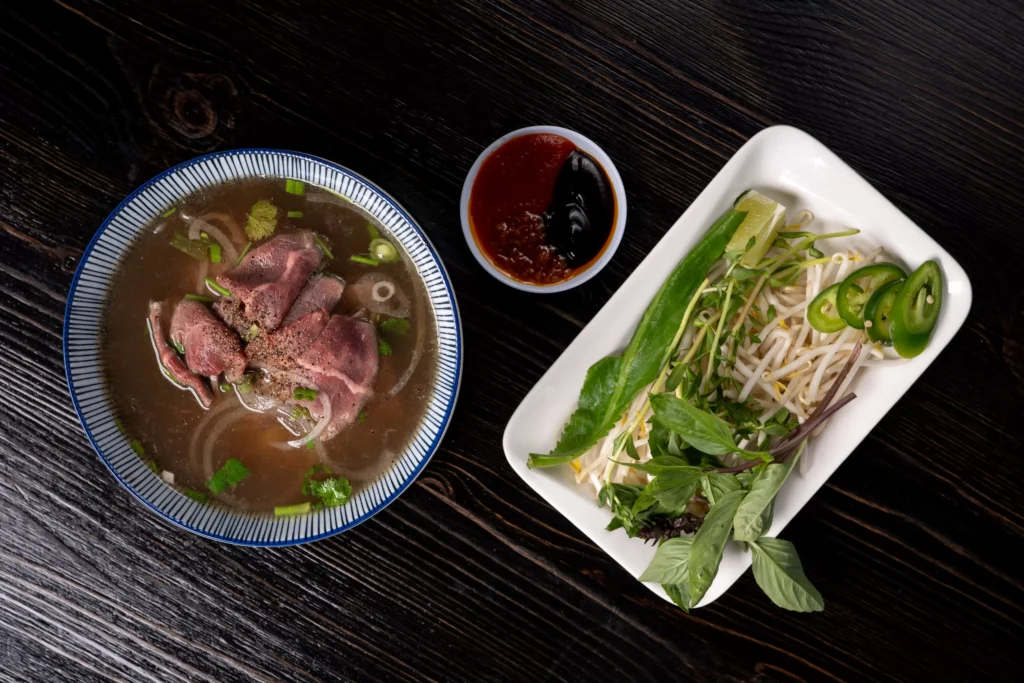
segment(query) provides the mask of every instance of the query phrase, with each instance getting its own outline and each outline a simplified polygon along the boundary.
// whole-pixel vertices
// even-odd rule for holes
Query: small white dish
[[[569,466],[532,470],[526,467],[530,452],[546,453],[554,446],[569,415],[577,406],[578,393],[588,368],[599,359],[624,349],[643,311],[669,273],[741,192],[752,187],[782,202],[790,212],[811,209],[822,232],[839,226],[860,228],[862,234],[849,242],[834,241],[831,250],[866,242],[882,246],[891,257],[914,266],[932,258],[940,264],[945,280],[943,307],[931,342],[921,355],[908,361],[862,371],[852,386],[858,396],[812,440],[805,455],[811,462],[805,475],[791,477],[777,497],[773,526],[768,535],[776,537],[941,352],[968,317],[973,291],[965,271],[943,248],[824,145],[802,131],[786,126],[776,126],[759,132],[739,150],[670,229],[654,249],[532,389],[514,413],[504,433],[503,446],[511,467],[539,494],[636,578],[647,567],[656,549],[639,539],[629,539],[623,530],[605,531],[613,516],[608,508],[599,508],[590,489],[576,485]],[[750,555],[729,544],[714,582],[700,605],[707,605],[724,593],[751,564]],[[668,600],[660,585],[647,584],[649,588]]]
[[[488,273],[503,283],[520,290],[539,293],[554,293],[571,289],[591,279],[611,260],[621,241],[626,221],[627,203],[622,180],[611,158],[592,140],[572,130],[555,126],[532,126],[510,132],[496,140],[481,153],[468,172],[462,191],[460,205],[460,218],[465,239],[474,257]],[[596,159],[606,172],[613,189],[616,205],[616,219],[612,231],[610,243],[595,263],[565,281],[549,285],[539,285],[519,281],[499,269],[483,254],[473,235],[469,218],[469,205],[472,188],[483,162],[498,148],[510,139],[531,134],[554,134],[570,140],[578,148]]]

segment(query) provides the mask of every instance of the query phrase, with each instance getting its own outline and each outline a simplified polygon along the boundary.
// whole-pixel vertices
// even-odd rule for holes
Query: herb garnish
[[[350,482],[342,477],[331,477],[321,480],[316,480],[312,477],[322,474],[331,474],[323,464],[313,466],[307,471],[302,491],[303,494],[320,499],[312,506],[316,509],[324,507],[333,507],[346,504],[352,496],[352,488]]]
[[[251,208],[246,220],[245,233],[249,240],[258,241],[269,237],[276,231],[278,210],[270,200],[258,200]]]
[[[248,468],[240,461],[234,458],[230,458],[225,463],[206,483],[207,488],[214,496],[218,495],[227,489],[232,488],[249,476],[250,472]]]

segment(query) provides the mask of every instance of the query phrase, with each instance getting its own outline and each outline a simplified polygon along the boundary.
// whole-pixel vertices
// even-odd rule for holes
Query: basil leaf
[[[579,405],[564,428],[561,438],[556,448],[547,455],[533,453],[529,457],[528,464],[529,468],[548,467],[566,463],[578,457],[598,440],[589,441],[589,436],[603,426],[597,423],[601,416],[596,414],[603,402],[604,397],[612,392],[619,372],[620,357],[607,357],[594,364],[588,371],[579,399]],[[606,435],[614,423],[605,427],[601,436]]]
[[[778,607],[801,612],[823,611],[824,603],[822,596],[806,577],[794,546],[790,542],[775,538],[762,538],[750,544],[753,554],[753,573],[756,581],[765,593]]]
[[[654,557],[648,567],[637,579],[642,582],[675,584],[684,583],[688,580],[688,562],[693,538],[687,538],[680,537],[670,539],[660,545]]]
[[[729,425],[722,419],[669,394],[657,394],[650,399],[654,412],[654,421],[678,434],[689,444],[701,452],[713,455],[721,455],[740,451],[736,445]]]
[[[663,584],[662,587],[666,592],[675,604],[688,613],[690,608],[689,597],[689,588],[688,583],[684,582],[679,584]]]
[[[690,604],[696,606],[701,600],[717,574],[719,565],[732,528],[733,518],[746,492],[740,490],[725,494],[717,504],[712,506],[694,537],[689,559]]]
[[[735,475],[713,472],[705,474],[702,478],[701,489],[711,505],[715,505],[718,501],[728,493],[743,489],[742,485]]]
[[[734,539],[740,541],[755,541],[769,531],[772,520],[773,500],[791,471],[792,463],[775,463],[767,465],[751,483],[750,490],[737,511],[734,522]]]
[[[602,488],[598,497],[599,506],[609,505],[613,513],[614,518],[605,529],[610,531],[623,527],[630,537],[635,537],[640,528],[642,520],[631,510],[645,487],[640,485],[616,484],[611,484]]]
[[[688,370],[688,366],[682,363],[678,363],[673,369],[666,379],[665,390],[671,393],[673,393],[683,380]]]
[[[530,454],[528,467],[546,467],[571,461],[587,450],[608,433],[641,389],[654,381],[674,350],[672,344],[683,314],[709,269],[721,255],[746,213],[730,210],[721,216],[667,278],[647,308],[621,357],[608,357],[597,362],[590,369],[579,397],[577,409],[570,418],[555,449],[546,455]]]
[[[647,486],[637,499],[632,508],[633,514],[638,514],[656,503],[660,504],[665,514],[681,514],[694,494],[699,483],[701,472],[700,468],[691,467],[683,471],[673,470],[657,475]]]

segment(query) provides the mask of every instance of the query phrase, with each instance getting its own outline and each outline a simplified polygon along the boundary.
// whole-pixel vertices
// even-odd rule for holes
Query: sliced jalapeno
[[[864,329],[864,306],[875,292],[883,285],[894,280],[905,278],[906,274],[900,267],[889,263],[880,263],[865,266],[853,272],[841,283],[837,293],[837,308],[842,319],[849,325],[857,329]],[[851,287],[857,282],[865,279],[869,281],[860,292],[854,292]]]
[[[890,323],[891,319],[891,308],[903,280],[895,280],[881,286],[870,298],[864,308],[865,330],[871,341],[887,344],[891,343]]]
[[[911,274],[900,287],[893,302],[890,317],[890,331],[894,347],[900,356],[908,358],[920,354],[925,348],[936,325],[942,301],[942,275],[937,263],[933,261],[927,261]]]
[[[841,283],[835,283],[824,290],[813,299],[807,310],[807,320],[814,329],[823,333],[834,333],[846,327],[846,323],[839,314],[837,307],[837,295]],[[861,292],[861,288],[855,283],[849,291],[854,294]]]

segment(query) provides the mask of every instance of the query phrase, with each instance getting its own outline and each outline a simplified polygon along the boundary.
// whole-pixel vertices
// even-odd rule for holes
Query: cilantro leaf
[[[233,487],[249,476],[250,472],[248,468],[240,461],[234,458],[230,458],[225,463],[206,483],[206,486],[213,495],[218,495],[225,490]]]
[[[250,240],[257,241],[270,237],[276,231],[278,210],[270,200],[259,200],[251,208],[246,221],[245,230],[246,235]]]
[[[380,326],[381,331],[387,334],[402,336],[408,332],[411,324],[409,320],[405,318],[390,318],[384,321]]]

